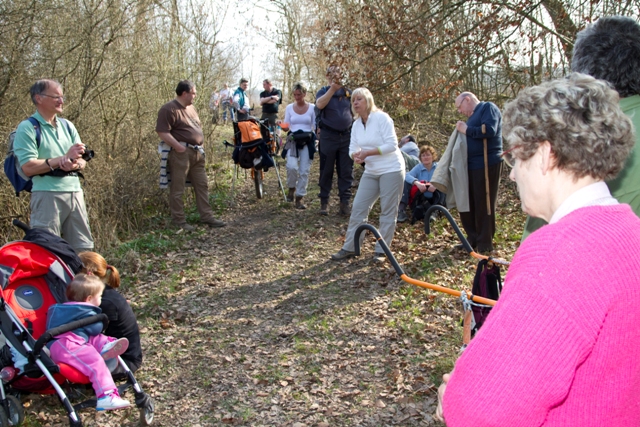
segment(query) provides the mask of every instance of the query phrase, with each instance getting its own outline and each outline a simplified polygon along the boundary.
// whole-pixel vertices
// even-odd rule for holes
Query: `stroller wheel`
[[[148,398],[145,404],[140,410],[140,424],[144,426],[149,426],[152,424],[154,416],[154,405],[152,399]]]
[[[11,395],[7,395],[6,400],[9,410],[8,414],[3,414],[7,416],[8,423],[7,425],[13,426],[17,426],[21,425],[24,420],[25,416],[24,409],[19,399]],[[4,409],[2,412],[5,413]]]
[[[78,420],[76,421],[72,420],[74,419],[69,418],[70,423],[70,427],[83,427],[83,425],[82,421],[78,416]]]

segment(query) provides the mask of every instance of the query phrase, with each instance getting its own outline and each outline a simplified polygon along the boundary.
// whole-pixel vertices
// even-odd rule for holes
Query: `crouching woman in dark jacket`
[[[118,271],[115,267],[108,265],[106,261],[101,255],[94,252],[81,252],[79,256],[84,265],[83,272],[93,274],[102,280],[105,286],[100,307],[103,313],[108,316],[109,324],[104,335],[119,338],[127,338],[129,342],[129,347],[121,356],[131,371],[135,372],[142,364],[142,354],[139,329],[135,315],[127,300],[116,290],[120,285],[120,276]],[[112,374],[116,377],[124,373],[119,366]]]

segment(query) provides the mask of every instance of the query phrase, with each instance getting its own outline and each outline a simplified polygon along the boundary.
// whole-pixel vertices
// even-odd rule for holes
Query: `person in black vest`
[[[135,372],[142,364],[142,354],[139,329],[135,315],[127,300],[116,290],[120,285],[120,275],[116,268],[107,264],[106,260],[99,254],[94,252],[83,252],[78,255],[84,265],[83,272],[87,274],[92,274],[101,279],[105,286],[100,307],[109,320],[109,324],[104,334],[117,338],[127,338],[129,342],[128,348],[121,356],[131,371]],[[111,374],[116,377],[124,373],[119,366]]]
[[[278,108],[282,101],[282,92],[278,89],[274,88],[270,80],[266,78],[263,82],[264,91],[260,93],[260,103],[262,107],[262,113],[261,120],[268,119],[271,127],[275,126],[278,115]]]
[[[328,207],[329,197],[332,185],[334,166],[337,170],[340,205],[340,214],[344,216],[350,216],[350,209],[351,189],[353,181],[353,160],[349,155],[349,149],[353,119],[351,108],[351,90],[343,86],[340,67],[330,65],[326,75],[329,85],[322,87],[316,94],[316,106],[319,110],[319,119],[320,139],[319,148],[321,156],[320,191],[321,206],[320,215],[328,215]]]

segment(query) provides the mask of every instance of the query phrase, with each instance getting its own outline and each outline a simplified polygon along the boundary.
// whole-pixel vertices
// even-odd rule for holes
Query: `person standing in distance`
[[[186,79],[178,83],[176,90],[176,98],[162,106],[159,111],[156,126],[156,132],[161,139],[171,147],[168,159],[168,170],[171,177],[169,197],[169,203],[173,225],[190,232],[195,228],[186,222],[184,207],[183,195],[187,177],[194,188],[197,208],[200,215],[201,222],[211,227],[225,227],[225,223],[215,218],[209,202],[208,183],[205,167],[205,155],[203,147],[204,137],[200,120],[193,104],[197,94],[195,85]]]
[[[248,85],[249,81],[245,78],[241,78],[239,85],[233,95],[233,107],[236,111],[236,117],[237,121],[247,120],[249,119],[250,105],[250,99],[246,91],[248,89]]]
[[[231,92],[227,83],[225,83],[224,87],[219,93],[220,100],[222,107],[222,114],[223,124],[226,125],[227,121],[227,114],[229,114],[231,121],[234,121],[234,112],[231,106],[232,96]]]
[[[265,89],[260,95],[260,103],[262,107],[262,113],[261,120],[268,119],[270,127],[274,127],[278,118],[278,110],[279,106],[282,102],[282,92],[278,89],[274,88],[270,80],[266,78],[263,82],[263,88]]]

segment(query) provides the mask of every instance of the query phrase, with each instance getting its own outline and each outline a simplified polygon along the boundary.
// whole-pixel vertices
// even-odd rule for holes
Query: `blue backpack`
[[[8,152],[4,162],[4,170],[5,174],[13,186],[17,197],[22,191],[31,192],[32,186],[31,178],[24,173],[14,152],[13,142],[14,142],[16,130],[15,130],[10,133],[8,141]],[[38,150],[41,142],[41,131],[39,121],[33,117],[29,117],[27,120],[32,124],[36,133],[36,137],[35,138]],[[61,123],[65,125],[70,136],[71,134],[71,130],[68,121],[59,117],[58,118]]]

